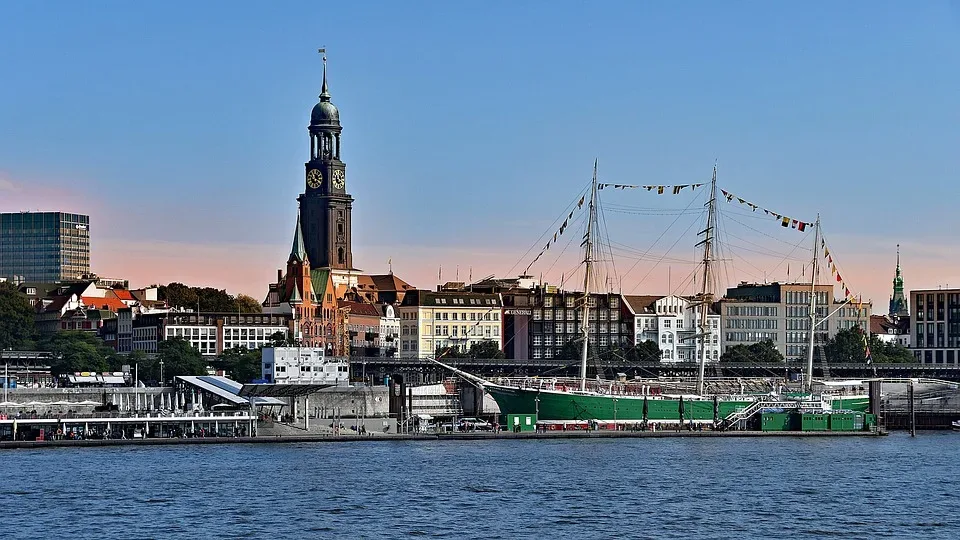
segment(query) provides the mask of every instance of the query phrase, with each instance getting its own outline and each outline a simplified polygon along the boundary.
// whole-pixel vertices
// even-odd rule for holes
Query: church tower
[[[909,317],[909,310],[907,301],[904,295],[904,286],[900,263],[899,243],[897,246],[897,262],[894,281],[893,279],[893,294],[890,299],[889,312],[889,317]]]
[[[308,258],[314,268],[329,268],[335,284],[340,285],[355,286],[359,271],[353,267],[352,250],[352,223],[351,218],[353,197],[348,194],[345,164],[341,159],[341,127],[338,108],[332,103],[327,81],[325,52],[322,48],[323,58],[323,80],[319,101],[313,108],[308,129],[310,144],[310,159],[305,164],[305,191],[299,197],[305,249]]]

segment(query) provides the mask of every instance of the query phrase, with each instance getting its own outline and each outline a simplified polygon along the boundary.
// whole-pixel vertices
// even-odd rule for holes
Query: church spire
[[[322,48],[317,51],[322,54],[323,68],[323,76],[321,93],[319,96],[320,100],[328,102],[331,100],[331,96],[329,92],[328,87],[326,69],[326,62],[327,60],[325,52],[325,48]]]
[[[298,216],[292,248],[290,256],[290,260],[295,260],[301,262],[308,262],[308,259],[304,244],[301,223],[299,212],[298,211]]]
[[[900,262],[900,247],[897,243],[897,261],[895,273],[895,277],[893,281],[893,293],[890,300],[889,313],[890,317],[905,317],[909,316],[909,307],[904,292],[904,284]]]

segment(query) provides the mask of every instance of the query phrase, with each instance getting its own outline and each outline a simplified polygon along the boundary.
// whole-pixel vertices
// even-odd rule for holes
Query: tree
[[[784,363],[784,358],[771,339],[748,345],[736,345],[731,347],[720,356],[720,363],[746,363],[769,364]]]
[[[650,340],[645,340],[634,347],[636,354],[637,360],[641,362],[659,362],[662,356],[662,352],[656,341]]]
[[[108,359],[115,360],[115,353],[92,333],[77,331],[63,331],[50,335],[40,343],[40,348],[53,354],[54,358],[51,363],[51,371],[53,375],[57,376],[87,371],[92,372],[113,371],[112,366]]]
[[[168,380],[178,376],[207,375],[207,365],[200,352],[187,341],[179,338],[175,338],[160,342],[158,346],[158,357],[164,361],[164,375]]]
[[[912,351],[902,346],[897,343],[883,342],[875,335],[871,335],[869,341],[870,345],[871,357],[872,363],[914,363],[917,361]]]
[[[468,358],[469,354],[467,352],[461,351],[459,347],[455,346],[448,347],[444,347],[438,346],[435,351],[435,358],[439,359],[444,358]]]
[[[262,306],[258,301],[248,295],[238,294],[235,299],[241,313],[262,313]]]
[[[470,358],[493,359],[499,359],[504,358],[504,354],[495,341],[489,340],[485,340],[478,343],[474,343],[470,348],[467,354]]]
[[[836,333],[836,335],[827,342],[823,349],[827,363],[866,363],[865,338],[863,332],[860,328],[855,326],[849,329],[842,330]]]
[[[582,356],[582,345],[579,340],[571,339],[564,344],[556,358],[564,360],[579,360]],[[593,346],[589,348],[592,349],[588,353],[592,351]]]
[[[158,298],[163,301],[166,301],[169,306],[183,308],[196,308],[198,304],[198,295],[196,289],[177,282],[166,285],[161,285],[158,289]]]
[[[262,352],[260,349],[250,350],[245,347],[236,346],[232,348],[224,351],[220,354],[219,359],[230,374],[230,378],[242,383],[248,383],[256,379],[261,378],[262,373],[261,364]]]
[[[271,347],[281,347],[291,345],[292,341],[288,339],[287,334],[282,331],[277,331],[269,336],[270,344]]]
[[[222,289],[217,289],[210,287],[192,287],[177,282],[164,286],[160,286],[158,290],[158,297],[172,307],[191,309],[198,309],[207,312],[237,313],[239,306],[237,300]],[[257,303],[254,299],[247,297],[254,303]],[[248,312],[261,312],[257,310]]]
[[[34,310],[25,294],[22,294],[12,283],[2,282],[0,286],[0,350],[12,349],[19,350],[33,349],[34,325]]]

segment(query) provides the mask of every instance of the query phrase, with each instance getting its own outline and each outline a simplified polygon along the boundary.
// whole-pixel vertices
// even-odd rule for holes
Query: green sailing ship
[[[710,290],[714,235],[716,227],[716,168],[714,168],[707,208],[707,223],[698,246],[703,246],[701,292],[695,296],[695,307],[699,309],[697,332],[689,338],[696,340],[699,362],[696,388],[673,387],[659,381],[587,380],[587,369],[589,330],[584,326],[579,379],[536,378],[487,380],[435,360],[439,364],[492,396],[504,417],[511,415],[533,415],[541,423],[587,422],[623,424],[706,424],[723,428],[763,411],[780,410],[804,413],[828,413],[832,411],[867,412],[870,398],[862,392],[859,381],[852,382],[850,387],[839,385],[824,386],[817,393],[813,392],[813,332],[809,332],[808,355],[803,391],[790,393],[782,387],[748,393],[727,387],[718,381],[705,381],[706,339],[709,335],[708,313],[714,298]],[[590,320],[590,283],[594,261],[593,244],[597,221],[597,172],[595,163],[585,239],[583,321]],[[815,287],[819,226],[819,218],[815,227],[811,290]],[[816,321],[816,295],[811,293],[811,316],[814,327],[825,320]]]

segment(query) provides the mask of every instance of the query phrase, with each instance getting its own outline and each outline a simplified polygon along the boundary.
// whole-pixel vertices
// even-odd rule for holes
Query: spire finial
[[[322,55],[323,69],[323,79],[321,92],[320,97],[321,101],[330,101],[330,96],[328,88],[326,72],[326,64],[327,60],[325,48],[319,48],[318,53]]]
[[[297,222],[290,258],[302,262],[307,262],[308,258],[305,249],[302,231],[300,214],[298,210]]]
[[[897,247],[897,267],[899,270],[900,266],[900,246],[898,242]]]

